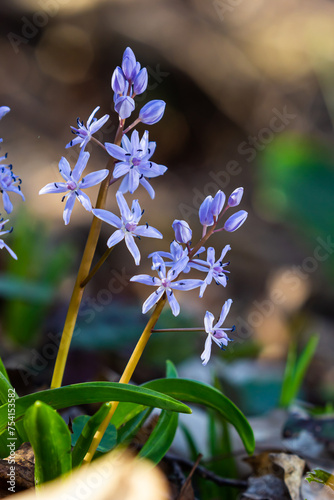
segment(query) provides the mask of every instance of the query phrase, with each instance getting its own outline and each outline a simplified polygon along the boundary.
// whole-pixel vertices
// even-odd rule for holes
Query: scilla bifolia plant
[[[69,222],[76,199],[88,211],[92,212],[93,218],[68,309],[50,389],[18,398],[15,392],[15,410],[10,426],[7,418],[11,407],[7,400],[8,389],[13,391],[4,366],[0,364],[1,399],[0,418],[0,449],[3,458],[8,455],[7,440],[15,435],[15,448],[25,441],[30,442],[34,450],[36,463],[35,478],[38,485],[67,473],[73,468],[88,463],[99,454],[129,442],[143,425],[153,408],[161,409],[160,417],[149,439],[139,451],[139,455],[158,463],[171,446],[178,424],[178,412],[191,413],[190,408],[178,400],[204,405],[217,411],[236,428],[249,454],[254,448],[253,434],[247,420],[234,404],[219,391],[210,386],[191,380],[178,378],[175,367],[168,361],[166,378],[149,382],[140,387],[128,384],[163,309],[167,303],[175,317],[180,313],[180,306],[175,295],[198,288],[199,301],[212,281],[226,288],[228,277],[226,254],[232,249],[226,244],[217,258],[214,247],[204,248],[212,234],[236,231],[247,218],[247,212],[239,209],[226,218],[226,213],[241,203],[243,188],[236,189],[226,201],[225,194],[219,190],[214,197],[208,196],[199,208],[199,221],[202,227],[202,237],[196,244],[192,244],[192,231],[186,221],[176,219],[172,225],[176,237],[170,246],[170,252],[155,252],[148,255],[152,260],[152,275],[140,274],[133,276],[130,281],[144,284],[154,290],[143,303],[142,312],[153,311],[118,383],[100,382],[83,383],[61,387],[65,367],[72,337],[85,287],[117,244],[126,245],[136,264],[140,264],[140,242],[136,243],[141,237],[162,238],[162,234],[148,224],[140,224],[143,212],[137,199],[131,200],[131,195],[142,186],[154,199],[155,178],[164,174],[168,168],[152,161],[157,143],[149,140],[149,132],[145,131],[141,138],[135,127],[139,122],[152,126],[164,116],[165,102],[158,100],[150,101],[139,110],[139,116],[126,127],[125,123],[135,111],[135,96],[146,91],[148,79],[147,70],[140,65],[131,49],[127,48],[124,53],[121,67],[117,67],[112,76],[111,85],[114,92],[114,107],[119,117],[118,128],[113,142],[102,144],[93,136],[109,119],[108,114],[96,119],[99,107],[95,108],[85,124],[78,119],[76,127],[71,127],[75,137],[66,147],[80,147],[78,162],[72,167],[64,157],[59,162],[60,178],[40,189],[40,194],[57,193],[65,203],[63,217],[66,226]],[[204,366],[209,362],[213,341],[222,349],[227,346],[234,328],[223,326],[233,301],[229,299],[224,303],[217,322],[212,312],[207,311],[204,317],[204,327],[191,329],[206,332],[207,336],[201,358]],[[78,417],[73,423],[73,435],[55,410],[79,404],[103,403],[95,415]],[[86,174],[85,169],[91,155],[85,150],[89,140],[104,149],[109,158],[105,169]],[[115,228],[107,241],[105,253],[92,268],[92,263],[103,221]],[[9,206],[7,191],[20,192],[17,179],[7,165],[2,168],[9,187],[3,189],[5,208]],[[115,214],[106,209],[107,193],[113,189],[120,212]],[[98,183],[101,187],[94,208],[86,190]],[[198,276],[186,277],[196,271]]]

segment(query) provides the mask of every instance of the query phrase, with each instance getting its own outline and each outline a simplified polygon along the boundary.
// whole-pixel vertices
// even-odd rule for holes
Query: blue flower
[[[178,243],[182,243],[186,244],[187,243],[191,240],[192,236],[192,232],[187,222],[183,220],[174,220],[172,226],[174,230],[175,234],[175,239]]]
[[[141,109],[139,113],[139,119],[142,123],[150,125],[157,123],[161,119],[163,115],[165,110],[166,104],[163,100],[153,100],[144,105]]]
[[[230,340],[226,332],[229,331],[234,331],[236,327],[228,328],[220,328],[225,320],[230,309],[232,303],[232,299],[228,299],[225,303],[223,307],[218,321],[215,326],[213,326],[214,318],[213,314],[211,312],[207,311],[204,318],[204,322],[205,330],[208,335],[205,343],[205,347],[203,353],[201,354],[202,364],[205,366],[208,362],[210,358],[211,354],[211,346],[213,341],[222,349],[227,345]]]
[[[234,207],[239,205],[241,201],[243,194],[244,190],[243,187],[239,187],[232,192],[228,200],[228,206],[230,207]]]
[[[17,260],[17,256],[5,242],[1,239],[0,240],[0,249],[1,249],[5,248],[15,260]],[[3,234],[11,233],[13,229],[14,228],[12,228],[8,230],[3,230],[4,226],[9,220],[10,219],[5,220],[4,221],[3,218],[0,221],[0,236],[5,235]]]
[[[227,219],[224,225],[224,230],[228,231],[229,232],[233,232],[237,230],[245,221],[247,219],[248,213],[244,210],[240,210],[231,216]]]
[[[109,119],[109,115],[105,115],[101,118],[97,120],[94,116],[100,108],[98,105],[94,110],[89,117],[85,127],[82,121],[77,117],[77,122],[78,128],[72,127],[71,125],[72,133],[78,136],[69,142],[65,147],[68,148],[73,146],[79,144],[83,150],[91,139],[93,134],[97,132],[107,121]]]
[[[5,164],[0,166],[0,192],[2,193],[3,205],[5,210],[8,214],[12,212],[13,206],[9,197],[9,192],[13,192],[20,195],[25,202],[25,199],[20,186],[22,181],[19,177],[12,172],[12,164]],[[0,162],[7,158],[7,154],[0,158]]]
[[[145,92],[148,82],[148,74],[146,68],[141,68],[140,63],[136,61],[136,58],[131,48],[128,47],[124,52],[122,60],[122,67],[117,66],[113,73],[111,81],[111,85],[114,92],[114,107],[120,118],[125,119],[129,117],[135,108],[134,97]]]
[[[107,245],[109,248],[115,245],[124,239],[127,247],[134,258],[136,265],[139,265],[141,256],[138,248],[134,240],[134,237],[149,237],[162,239],[163,237],[161,233],[156,229],[147,224],[138,226],[138,224],[143,214],[140,206],[138,200],[133,201],[131,210],[130,210],[122,193],[117,191],[116,196],[117,201],[121,214],[121,218],[106,210],[102,209],[93,209],[92,211],[95,216],[118,229],[116,230],[107,241]]]
[[[170,252],[160,251],[154,252],[149,255],[148,254],[148,258],[152,258],[156,254],[164,258],[170,259],[170,262],[165,262],[165,267],[171,267],[178,263],[183,258],[188,256],[188,248],[183,249],[182,245],[174,241],[170,244]],[[188,273],[190,271],[190,267],[188,264],[183,270],[184,273]]]
[[[224,274],[230,272],[224,269],[230,262],[224,263],[223,264],[223,260],[227,252],[231,249],[230,245],[226,245],[222,251],[219,259],[215,262],[215,251],[213,247],[209,247],[207,251],[207,261],[202,260],[198,259],[193,259],[190,263],[191,267],[204,272],[208,273],[201,287],[199,296],[202,297],[207,286],[211,283],[213,278],[215,280],[216,284],[226,286],[228,278]]]
[[[2,119],[10,110],[10,108],[6,106],[1,106],[0,109],[0,119]]]
[[[201,286],[202,282],[201,280],[188,279],[173,282],[188,264],[188,256],[182,259],[166,273],[166,266],[162,258],[157,254],[153,254],[153,265],[155,270],[157,270],[159,278],[144,274],[134,276],[129,281],[142,283],[151,286],[156,286],[157,290],[150,295],[143,304],[142,310],[143,314],[150,310],[160,299],[165,292],[174,317],[178,315],[180,311],[180,306],[174,295],[174,289],[188,291]]]
[[[131,142],[126,135],[123,135],[122,142],[122,147],[109,143],[105,143],[106,150],[111,156],[121,161],[116,163],[113,175],[114,178],[124,177],[119,188],[122,193],[128,192],[133,193],[141,183],[153,200],[156,193],[146,178],[156,177],[162,175],[166,172],[167,167],[155,163],[149,160],[154,153],[157,143],[148,141],[148,131],[145,131],[140,141],[138,131],[134,130],[131,136]]]
[[[59,163],[59,171],[66,182],[56,182],[50,183],[43,187],[39,192],[39,194],[57,193],[68,193],[62,197],[62,201],[67,198],[63,215],[63,219],[66,226],[69,222],[76,198],[88,212],[92,210],[92,206],[89,198],[82,190],[93,186],[103,181],[110,172],[106,169],[105,169],[94,172],[88,174],[80,180],[80,178],[86,166],[90,156],[88,152],[81,151],[77,163],[72,172],[69,162],[63,157],[61,159]]]

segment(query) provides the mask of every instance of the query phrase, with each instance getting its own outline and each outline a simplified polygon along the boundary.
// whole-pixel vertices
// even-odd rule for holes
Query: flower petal
[[[223,306],[222,309],[219,319],[215,327],[218,328],[222,325],[226,318],[231,306],[233,302],[232,299],[228,299]]]
[[[126,233],[125,236],[125,242],[128,249],[132,255],[135,261],[135,265],[139,265],[141,257],[140,252],[134,240],[134,238],[131,233]]]
[[[137,282],[148,285],[149,286],[156,286],[160,285],[161,281],[157,278],[146,274],[140,274],[142,275],[137,275],[133,276],[130,280],[132,282]]]
[[[173,291],[168,291],[167,294],[168,301],[171,308],[172,314],[177,317],[180,312],[180,306],[174,295]]]
[[[140,236],[147,237],[162,239],[163,235],[156,229],[150,226],[146,225],[140,225],[142,226],[137,226],[137,227],[133,232],[133,234]]]
[[[138,168],[139,173],[144,175],[145,177],[152,178],[162,175],[167,171],[167,167],[163,165],[160,165],[156,163],[152,162],[147,162],[147,163],[143,165],[139,165]]]
[[[127,158],[126,153],[124,150],[124,149],[117,145],[111,143],[107,143],[106,141],[105,146],[107,151],[109,155],[116,159],[123,161],[126,161]]]
[[[215,249],[213,247],[209,247],[207,250],[207,262],[211,265],[209,266],[213,266],[215,262]]]
[[[67,185],[64,183],[60,183],[56,182],[58,183],[50,183],[43,187],[39,192],[40,196],[41,194],[58,193],[62,193],[68,191]]]
[[[114,246],[124,239],[124,232],[121,230],[116,230],[109,238],[107,242],[107,246],[110,248]]]
[[[76,196],[74,192],[71,192],[68,197],[63,214],[63,219],[66,226],[70,221],[70,219],[73,208],[75,202]]]
[[[74,169],[72,173],[72,177],[75,182],[78,182],[86,166],[89,159],[90,155],[89,153],[82,150],[81,151],[79,155],[78,160]]]
[[[141,180],[140,178],[140,183],[148,192],[151,199],[154,199],[155,195],[155,191],[154,190],[148,181],[144,178],[142,178]]]
[[[163,287],[160,287],[148,297],[144,303],[142,307],[142,313],[144,314],[152,308],[159,300],[162,296],[165,290]]]
[[[208,362],[210,358],[211,354],[211,350],[212,340],[211,336],[209,333],[205,342],[205,347],[203,352],[201,355],[202,364],[205,366]]]
[[[118,228],[118,229],[122,227],[122,222],[120,218],[111,212],[103,209],[93,209],[92,211],[95,216],[113,226]]]
[[[127,221],[130,219],[131,219],[132,214],[126,201],[123,195],[119,190],[116,194],[116,197],[119,208],[123,222]]]
[[[59,171],[65,180],[70,180],[71,176],[71,170],[70,165],[66,158],[62,157],[60,161],[59,162]]]
[[[116,164],[113,172],[113,176],[114,178],[118,178],[129,173],[130,169],[130,167],[129,163],[124,162],[120,162]]]
[[[193,279],[184,279],[186,280],[178,281],[174,282],[170,284],[170,288],[186,291],[188,291],[196,288],[201,286],[203,284],[203,280]]]
[[[80,183],[80,187],[81,189],[85,189],[100,183],[101,182],[108,176],[109,172],[109,170],[105,169],[101,169],[103,170],[96,171],[88,174],[82,179]]]
[[[87,194],[86,194],[82,191],[79,189],[75,192],[78,199],[85,209],[90,212],[92,209],[92,207],[90,199]]]
[[[3,194],[3,202],[4,208],[5,210],[8,214],[12,212],[13,208],[13,205],[10,200],[9,196],[6,191],[3,191],[2,196]]]
[[[102,117],[94,122],[93,123],[90,128],[90,133],[92,134],[96,133],[99,129],[103,127],[104,124],[108,121],[109,117],[109,115],[107,114]]]
[[[213,329],[214,316],[211,312],[207,311],[206,312],[204,319],[204,324],[206,333],[212,333]]]
[[[88,128],[89,128],[92,121],[94,117],[94,116],[100,108],[100,106],[97,106],[93,111],[89,117],[86,124],[88,130]]]
[[[134,169],[130,169],[129,174],[129,192],[132,194],[138,188],[139,184],[140,175],[139,175],[138,171],[133,168]]]

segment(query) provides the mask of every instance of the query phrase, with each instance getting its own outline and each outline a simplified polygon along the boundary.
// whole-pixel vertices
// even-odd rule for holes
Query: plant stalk
[[[97,244],[100,233],[102,221],[94,216],[93,219],[80,265],[70,301],[56,360],[51,385],[52,390],[61,386],[64,373],[69,350],[82,298],[84,290],[82,284],[89,275]],[[114,159],[110,158],[108,162],[107,167],[109,174],[101,184],[96,204],[96,208],[104,208],[106,203],[108,189],[113,180],[112,170],[114,163]],[[115,144],[120,146],[122,137],[125,120],[120,120],[119,126],[115,138]]]
[[[118,383],[128,384],[138,363],[150,337],[153,329],[159,318],[167,299],[165,293],[157,303],[155,308],[132,354]],[[111,408],[108,414],[99,427],[95,434],[89,449],[83,461],[83,465],[90,463],[101,440],[119,403],[120,402],[112,402]]]

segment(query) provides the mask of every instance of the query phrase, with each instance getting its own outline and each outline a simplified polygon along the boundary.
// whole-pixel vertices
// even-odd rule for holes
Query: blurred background
[[[12,112],[1,121],[2,149],[22,180],[26,203],[13,194],[14,210],[10,218],[15,232],[5,240],[20,257],[15,263],[4,250],[0,255],[1,353],[20,391],[49,384],[57,342],[92,217],[77,203],[69,226],[65,227],[62,218],[63,206],[58,195],[38,196],[39,188],[59,178],[58,163],[63,154],[74,167],[78,154],[78,148],[65,149],[78,116],[85,122],[95,106],[102,106],[97,117],[110,113],[110,120],[96,138],[112,142],[117,124],[110,81],[115,66],[120,65],[124,49],[130,45],[141,64],[149,69],[149,90],[137,99],[138,107],[153,98],[167,101],[166,115],[157,125],[149,127],[150,139],[158,142],[153,160],[169,167],[165,176],[151,180],[157,196],[153,202],[142,188],[136,192],[148,222],[164,234],[164,241],[141,241],[142,273],[150,270],[147,254],[154,250],[167,250],[174,236],[170,225],[175,218],[188,220],[193,230],[195,242],[200,236],[197,210],[204,197],[221,189],[228,195],[239,186],[246,188],[241,208],[250,211],[247,223],[236,233],[216,235],[212,240],[218,254],[226,243],[231,245],[228,288],[210,286],[201,302],[195,290],[179,296],[183,311],[177,322],[167,310],[158,326],[201,326],[206,309],[218,317],[224,300],[232,296],[234,303],[226,325],[236,324],[235,342],[224,353],[213,347],[214,361],[203,369],[200,360],[206,334],[160,334],[153,339],[135,376],[136,383],[155,376],[163,376],[165,358],[173,359],[182,374],[206,380],[216,372],[241,408],[252,415],[276,406],[289,342],[294,339],[302,349],[311,333],[319,333],[320,342],[305,382],[302,397],[318,405],[334,400],[333,335],[334,223],[333,214],[334,160],[333,156],[334,64],[333,2],[322,0],[245,1],[241,0],[184,1],[150,0],[2,0],[0,5],[1,25],[0,105],[10,106]],[[139,272],[122,242],[86,290],[65,383],[102,378],[117,379],[145,322],[139,308],[150,292],[144,285],[127,284],[130,277]],[[90,172],[104,167],[108,157],[90,143]],[[111,229],[104,225],[97,253],[102,254]],[[118,210],[110,195],[108,209]],[[92,187],[89,194],[93,200],[97,193]]]

